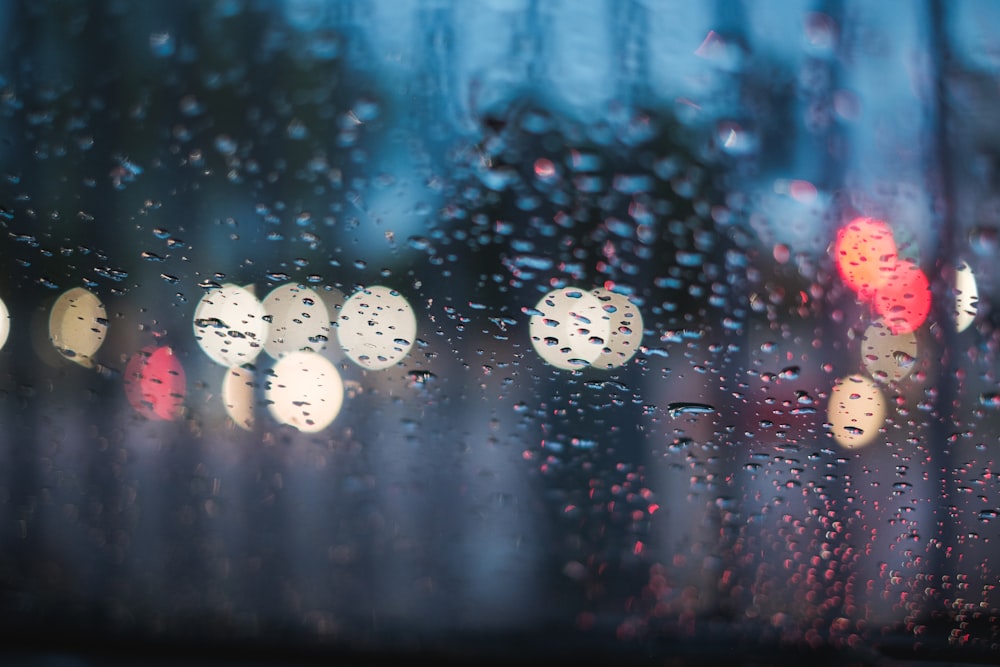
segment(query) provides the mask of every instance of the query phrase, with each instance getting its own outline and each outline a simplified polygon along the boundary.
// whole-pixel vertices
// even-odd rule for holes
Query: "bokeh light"
[[[390,367],[405,358],[412,346],[417,334],[416,316],[408,301],[396,291],[384,286],[374,286],[356,291],[344,302],[337,324],[337,335],[339,344],[351,361],[368,370],[380,370]]]
[[[245,288],[232,284],[226,284],[207,293],[200,301],[195,311],[193,323],[196,341],[208,357],[218,364],[229,367],[253,362],[260,353],[267,338],[269,326],[266,320],[264,307],[252,292]]]
[[[0,350],[4,347],[9,336],[10,330],[10,314],[6,305],[2,299],[0,299]]]
[[[862,300],[870,300],[884,279],[884,273],[897,256],[897,249],[890,227],[884,222],[873,218],[861,217],[856,218],[839,229],[834,248],[834,254],[838,271],[847,286],[857,293]]]
[[[634,356],[642,341],[644,323],[640,310],[624,295],[600,287],[593,290],[592,294],[601,301],[604,313],[603,317],[609,320],[609,333],[602,352],[591,364],[594,368],[609,369],[624,365]]]
[[[611,336],[611,319],[607,317],[603,307],[604,303],[593,292],[576,287],[566,287],[551,291],[539,300],[529,320],[529,336],[534,349],[546,363],[565,370],[581,369],[598,360]]]
[[[881,391],[875,381],[861,374],[853,374],[836,380],[830,394],[827,412],[832,434],[839,445],[849,449],[859,448],[869,444],[876,439],[884,422],[886,411],[886,402]]]
[[[332,363],[317,353],[305,351],[287,353],[275,364],[267,384],[265,393],[271,415],[280,423],[290,425],[303,432],[312,433],[320,431],[329,426],[340,412],[343,403],[344,389],[340,375]]]
[[[98,297],[84,288],[76,287],[65,292],[55,301],[50,314],[48,324],[49,338],[56,350],[64,357],[89,368],[93,364],[92,357],[102,345],[106,337],[108,324],[105,308]]]
[[[277,287],[267,294],[262,303],[269,320],[269,329],[263,349],[274,359],[278,359],[287,353],[307,349],[317,352],[324,347],[330,332],[330,315],[327,310],[326,301],[313,289],[291,283],[287,283]]]
[[[255,422],[255,411],[254,402],[256,382],[256,373],[250,369],[236,366],[227,369],[222,382],[221,395],[227,415],[237,427],[248,431],[253,429]]]
[[[880,319],[869,326],[863,335],[861,349],[863,364],[871,377],[882,383],[899,382],[910,374],[915,364],[918,351],[917,339],[913,331],[894,335],[884,321]]]
[[[930,312],[931,296],[928,279],[922,270],[913,261],[906,259],[894,259],[884,273],[884,278],[874,292],[874,307],[877,313],[883,317],[887,325],[895,335],[914,331],[922,325]]]
[[[974,321],[978,312],[979,298],[977,281],[971,267],[963,260],[957,267],[954,277],[955,323],[957,331],[961,332],[968,328]]]
[[[137,412],[149,419],[171,421],[180,418],[183,413],[183,404],[186,393],[186,378],[184,368],[171,347],[147,346],[132,356],[125,368],[124,386],[128,401]]]

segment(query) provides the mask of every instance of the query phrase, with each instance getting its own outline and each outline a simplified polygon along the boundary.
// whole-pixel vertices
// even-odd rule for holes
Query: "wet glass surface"
[[[1000,7],[985,1],[564,1],[229,0],[165,2],[49,0],[0,6],[0,252],[8,269],[0,283],[0,608],[14,650],[54,650],[82,661],[142,657],[374,660],[425,655],[444,661],[570,657],[579,662],[818,662],[849,664],[993,660],[1000,641],[1000,596],[996,566],[1000,495],[994,464],[1000,428],[996,317],[1000,127],[995,121]]]

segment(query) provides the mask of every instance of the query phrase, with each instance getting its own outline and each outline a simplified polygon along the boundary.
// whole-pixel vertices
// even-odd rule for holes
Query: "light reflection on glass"
[[[49,338],[55,348],[63,357],[86,367],[93,366],[92,357],[103,344],[107,331],[107,321],[106,310],[98,297],[84,288],[77,287],[64,292],[56,301],[52,308],[48,323]]]
[[[325,347],[329,332],[330,315],[327,311],[326,303],[317,292],[310,288],[296,285],[292,282],[274,288],[263,300],[263,307],[269,319],[269,331],[263,348],[272,358],[277,359],[290,352],[306,349],[318,352]]]
[[[877,438],[884,422],[886,411],[886,402],[877,384],[869,378],[859,373],[835,380],[828,402],[828,420],[831,426],[831,431],[837,443],[843,447],[850,449],[860,448],[869,444]]]
[[[417,325],[415,313],[406,298],[397,292],[385,286],[375,286],[358,290],[344,302],[337,324],[337,334],[340,345],[349,359],[366,370],[379,370],[388,368],[404,359],[411,349],[417,333]]]
[[[196,339],[200,347],[211,360],[226,367],[242,365],[253,362],[262,350],[263,342],[267,340],[268,328],[263,305],[249,289],[232,284],[226,284],[207,293],[200,301],[195,311],[193,324]]]
[[[343,404],[344,390],[340,375],[331,362],[314,352],[298,351],[286,354],[274,366],[266,387],[266,397],[271,414],[280,423],[290,425],[303,432],[313,433],[323,430],[332,423],[339,413]]]

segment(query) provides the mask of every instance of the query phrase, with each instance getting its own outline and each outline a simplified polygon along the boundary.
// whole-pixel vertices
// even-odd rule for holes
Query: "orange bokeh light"
[[[862,300],[870,300],[885,280],[896,259],[897,250],[891,229],[885,222],[872,218],[862,218],[858,217],[842,227],[838,232],[834,252],[838,270],[846,285],[858,294]]]
[[[181,416],[186,390],[186,379],[184,369],[179,360],[170,347],[147,346],[133,355],[126,366],[124,382],[127,399],[134,409],[142,415],[152,420],[176,420]]]

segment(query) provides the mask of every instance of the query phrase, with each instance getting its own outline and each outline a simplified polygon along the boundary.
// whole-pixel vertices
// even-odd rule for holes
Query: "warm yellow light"
[[[107,331],[107,321],[106,310],[96,295],[81,287],[75,287],[62,294],[53,305],[49,319],[49,337],[56,350],[64,357],[87,367],[92,365],[92,357],[103,344]]]
[[[877,384],[871,379],[860,374],[854,374],[835,381],[829,398],[828,409],[828,418],[834,438],[841,446],[851,449],[863,447],[876,439],[884,422],[886,407],[886,402]]]

